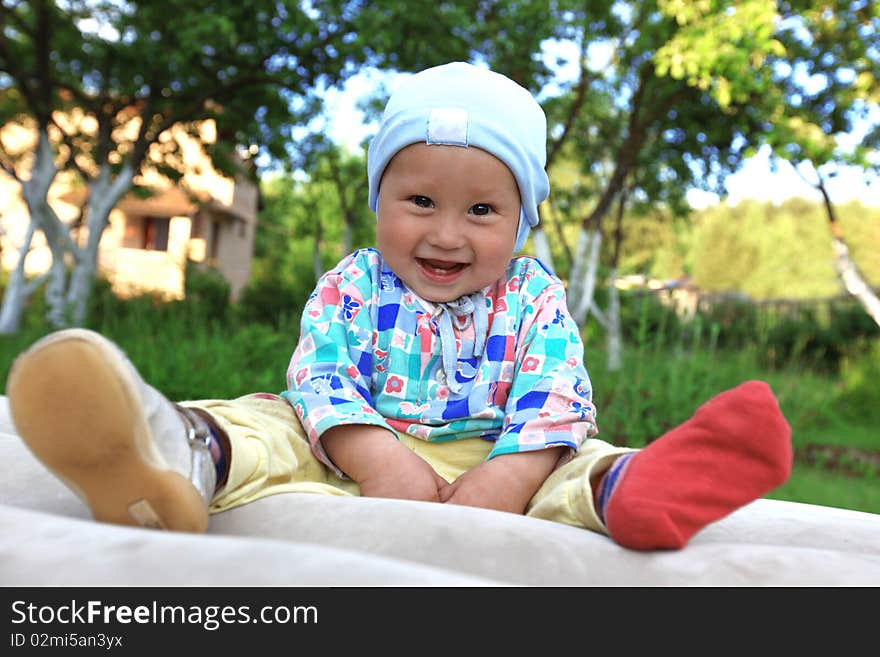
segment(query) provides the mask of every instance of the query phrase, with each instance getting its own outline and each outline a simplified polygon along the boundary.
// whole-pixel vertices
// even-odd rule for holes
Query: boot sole
[[[52,336],[35,345],[16,360],[9,375],[7,390],[13,422],[22,438],[36,457],[85,501],[96,520],[110,523],[203,533],[209,524],[205,501],[190,481],[169,467],[152,441],[149,425],[143,414],[135,382],[119,361],[119,356],[89,332],[72,330],[61,336]]]

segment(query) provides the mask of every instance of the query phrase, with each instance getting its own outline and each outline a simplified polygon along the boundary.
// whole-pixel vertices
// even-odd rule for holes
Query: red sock
[[[762,381],[748,381],[711,399],[700,407],[691,418],[634,454],[622,457],[611,466],[596,488],[596,505],[613,540],[622,546],[634,549],[682,548],[697,531],[784,483],[790,474],[792,462],[791,431],[769,386]]]

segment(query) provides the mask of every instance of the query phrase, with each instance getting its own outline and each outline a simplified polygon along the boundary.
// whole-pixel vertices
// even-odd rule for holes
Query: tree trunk
[[[601,248],[602,235],[600,230],[588,231],[582,228],[582,234],[579,239],[578,254],[575,263],[575,269],[579,270],[577,277],[573,272],[572,281],[576,283],[576,293],[573,305],[573,317],[578,326],[584,325],[593,302]]]
[[[47,310],[46,318],[50,326],[57,328],[61,328],[67,325],[67,306],[66,297],[68,278],[66,260],[63,253],[57,256],[53,248],[53,257],[49,272],[45,295]]]
[[[100,241],[105,229],[109,224],[109,215],[118,202],[131,186],[133,178],[133,168],[128,164],[113,178],[109,164],[105,164],[96,178],[90,183],[86,214],[86,222],[88,229],[88,236],[85,248],[76,248],[72,271],[66,293],[56,300],[52,312],[62,321],[62,325],[69,323],[75,326],[83,325],[87,316],[88,304],[98,267],[98,254]]]
[[[592,237],[592,233],[582,228],[579,232],[578,239],[572,259],[571,270],[569,274],[569,280],[567,294],[569,308],[573,313],[581,298],[584,281],[584,273],[587,262],[587,255]]]
[[[615,372],[620,370],[622,366],[623,350],[623,344],[620,314],[619,292],[616,285],[617,267],[612,267],[609,280],[609,294],[608,307],[605,314],[606,319],[607,361],[608,371]]]
[[[552,271],[555,270],[550,249],[548,240],[545,231],[537,226],[532,232],[532,241],[534,248],[536,258]]]
[[[834,237],[832,246],[835,254],[835,267],[844,287],[848,293],[855,297],[875,323],[880,327],[880,300],[867,283],[849,254],[848,247],[842,239]]]
[[[63,225],[48,202],[48,192],[58,172],[48,136],[44,127],[39,131],[33,166],[28,180],[20,180],[21,192],[29,213],[29,222],[26,237],[19,254],[19,260],[11,276],[5,292],[0,317],[0,333],[13,334],[19,330],[24,307],[42,279],[33,284],[27,282],[25,276],[25,261],[36,230],[41,230],[45,236],[52,255],[52,271],[64,267],[65,252],[72,244]],[[57,284],[53,278],[47,286],[47,297],[57,292]]]
[[[343,238],[343,252],[347,254],[353,250],[353,227],[351,222],[347,216],[344,227]]]
[[[10,274],[0,309],[0,334],[10,335],[16,333],[19,329],[25,305],[32,291],[25,278],[25,263],[36,228],[35,222],[30,220],[25,239],[19,251],[19,256],[17,264]]]
[[[834,265],[840,279],[845,290],[857,300],[876,324],[880,327],[880,300],[865,280],[854,260],[850,256],[848,247],[845,242],[843,230],[836,216],[835,210],[823,180],[820,175],[818,184],[816,187],[822,195],[832,235],[832,248],[835,256]]]
[[[562,223],[555,205],[551,197],[547,203],[548,212],[546,213],[553,226],[557,245],[562,249],[565,260],[571,268],[573,260],[571,249],[566,239],[563,229]]]
[[[622,366],[623,343],[620,313],[619,293],[616,282],[623,237],[623,219],[627,196],[626,189],[619,196],[615,223],[613,253],[609,278],[609,292],[608,307],[606,311],[607,366],[609,371],[619,371]]]

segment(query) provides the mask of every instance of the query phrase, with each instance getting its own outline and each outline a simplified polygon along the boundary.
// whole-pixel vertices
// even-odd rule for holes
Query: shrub
[[[312,279],[298,279],[292,282],[284,281],[276,277],[267,277],[253,280],[243,290],[238,301],[236,309],[239,319],[245,322],[259,322],[278,328],[298,323],[303,305],[315,286]]]
[[[880,379],[880,340],[861,340],[843,359],[841,365],[841,393],[837,396],[842,413],[850,418],[869,418],[872,423],[880,423],[880,388],[877,384]]]
[[[229,306],[231,294],[231,286],[229,282],[217,269],[201,267],[188,260],[186,267],[185,294],[189,306],[208,319],[225,319]]]
[[[761,333],[759,329],[759,309],[755,304],[745,299],[732,297],[723,299],[699,309],[699,315],[706,325],[717,327],[718,339],[718,346],[737,349],[756,342]]]
[[[649,338],[653,346],[666,345],[676,342],[681,334],[682,321],[676,313],[674,307],[665,304],[654,294],[625,294],[621,296],[620,316],[623,335],[625,341],[643,343]]]

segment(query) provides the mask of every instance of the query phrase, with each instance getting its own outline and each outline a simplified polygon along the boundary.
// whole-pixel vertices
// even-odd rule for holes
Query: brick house
[[[258,207],[258,186],[245,173],[231,179],[216,171],[197,142],[181,132],[173,137],[178,140],[187,170],[180,182],[175,183],[148,169],[135,181],[153,191],[146,199],[132,193],[122,199],[111,213],[110,222],[101,239],[98,257],[98,269],[110,282],[115,292],[123,296],[147,292],[171,299],[183,299],[187,259],[200,266],[216,268],[229,282],[234,300],[249,280]],[[0,170],[0,264],[7,271],[15,266],[28,222],[28,213],[17,183]],[[49,191],[50,203],[62,221],[73,223],[84,201],[85,189],[74,185],[72,177],[62,172]],[[26,272],[30,277],[48,270],[51,257],[42,235],[37,233],[26,261]],[[0,134],[7,148],[15,144],[26,150],[34,135],[19,126],[4,126]],[[210,143],[215,137],[214,125],[210,123],[202,126],[201,139]]]

